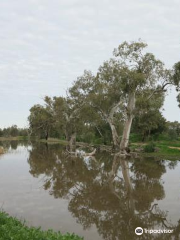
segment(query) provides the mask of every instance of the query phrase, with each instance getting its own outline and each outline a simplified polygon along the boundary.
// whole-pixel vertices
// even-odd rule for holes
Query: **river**
[[[173,229],[174,234],[143,234],[141,239],[179,239],[180,225],[180,161],[169,161],[165,159],[142,158],[130,159],[126,160],[115,157],[105,152],[99,153],[93,158],[77,158],[68,156],[63,146],[56,144],[33,143],[13,141],[11,142],[0,142],[8,150],[4,155],[0,155],[0,207],[11,215],[23,220],[30,226],[41,226],[42,229],[46,230],[50,228],[63,233],[70,232],[84,237],[85,240],[131,240],[140,238],[134,232],[136,227],[140,227],[148,229]]]

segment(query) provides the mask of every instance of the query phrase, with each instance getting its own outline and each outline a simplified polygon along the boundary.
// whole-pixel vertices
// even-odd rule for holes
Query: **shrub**
[[[150,143],[144,147],[144,152],[151,153],[149,152],[154,152],[155,150],[155,144],[152,142]]]

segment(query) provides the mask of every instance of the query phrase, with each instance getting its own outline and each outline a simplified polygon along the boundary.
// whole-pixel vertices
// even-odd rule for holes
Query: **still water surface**
[[[82,236],[87,240],[113,240],[154,239],[179,239],[180,225],[180,161],[175,161],[148,159],[140,159],[121,160],[105,153],[101,153],[97,154],[96,158],[69,158],[65,153],[63,146],[57,145],[48,145],[41,143],[35,143],[31,144],[13,141],[3,143],[8,150],[6,154],[0,156],[0,206],[11,215],[27,220],[27,225],[40,226],[44,229],[52,229],[61,231],[62,233],[69,232]],[[144,234],[140,237],[135,235],[134,231],[136,227],[155,229],[174,229],[174,234],[176,238],[167,234],[158,234],[152,235]]]

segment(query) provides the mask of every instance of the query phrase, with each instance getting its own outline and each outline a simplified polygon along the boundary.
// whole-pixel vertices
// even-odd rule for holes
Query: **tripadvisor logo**
[[[146,229],[145,227],[144,231],[145,235],[146,233],[151,234],[160,233],[158,234],[167,233],[173,233],[173,230],[171,229]],[[142,235],[143,233],[143,229],[141,227],[137,227],[135,230],[135,234],[138,235]]]
[[[143,233],[143,229],[141,227],[137,227],[135,230],[136,235],[142,235]]]

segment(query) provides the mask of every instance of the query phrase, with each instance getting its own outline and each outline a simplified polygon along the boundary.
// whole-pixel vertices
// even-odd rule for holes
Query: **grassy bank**
[[[31,227],[27,227],[24,223],[20,221],[15,218],[11,217],[7,214],[4,212],[0,212],[0,240],[81,240],[84,238],[81,238],[73,234],[66,233],[68,234],[63,235],[59,232],[55,232],[51,230],[45,231],[43,231],[39,228]]]
[[[151,156],[165,158],[170,159],[168,160],[180,159],[180,141],[167,141],[163,140],[165,141],[154,141],[153,144],[154,144],[156,151],[152,152],[142,152],[142,155],[149,156]],[[139,142],[135,143],[135,142],[131,144],[132,149],[136,149],[138,148],[145,149],[145,147],[151,144],[152,144],[152,142],[144,142],[146,143]]]

